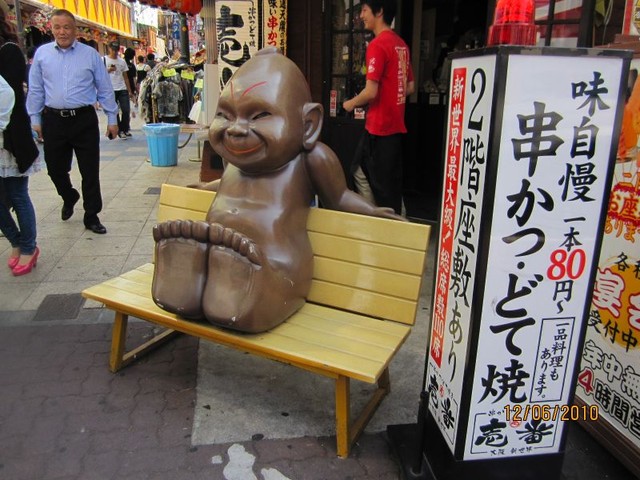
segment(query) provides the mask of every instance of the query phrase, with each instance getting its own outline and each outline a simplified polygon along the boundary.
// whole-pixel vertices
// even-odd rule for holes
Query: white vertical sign
[[[477,352],[464,455],[465,460],[511,457],[558,452],[578,353],[578,335],[585,317],[585,307],[601,215],[609,194],[606,183],[618,103],[622,59],[609,57],[586,57],[511,55],[508,60],[494,202]]]

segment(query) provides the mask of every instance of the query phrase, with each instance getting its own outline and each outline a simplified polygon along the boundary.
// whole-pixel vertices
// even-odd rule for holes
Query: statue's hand
[[[393,209],[389,207],[375,207],[373,212],[373,216],[391,219],[394,220],[403,221],[405,222],[409,220],[399,215],[397,215]]]
[[[217,192],[220,183],[220,179],[209,182],[199,182],[187,185],[188,188],[191,188],[212,191]]]

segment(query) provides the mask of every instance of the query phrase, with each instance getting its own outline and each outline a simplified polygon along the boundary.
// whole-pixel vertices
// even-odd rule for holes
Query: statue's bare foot
[[[301,307],[304,302],[304,295],[300,295],[300,285],[290,278],[294,275],[274,267],[268,260],[263,251],[250,238],[232,229],[212,223],[209,236],[211,243],[208,258],[209,275],[204,291],[202,307],[205,316],[211,323],[246,332],[260,332],[276,326]]]
[[[178,314],[186,318],[202,318],[202,296],[207,276],[207,260],[208,256],[210,227],[208,223],[201,221],[177,220],[160,223],[153,227],[153,236],[156,243],[155,251],[156,259],[152,290],[152,297],[156,304],[165,310]]]

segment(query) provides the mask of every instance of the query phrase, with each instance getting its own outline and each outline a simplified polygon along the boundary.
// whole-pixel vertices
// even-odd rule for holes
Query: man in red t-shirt
[[[396,14],[397,0],[363,0],[360,16],[366,29],[373,31],[375,37],[368,46],[366,54],[367,71],[365,88],[355,97],[343,103],[344,109],[349,112],[360,106],[369,105],[366,117],[365,132],[357,149],[354,168],[361,166],[368,180],[377,205],[393,208],[400,215],[402,207],[402,134],[407,132],[404,121],[406,97],[414,92],[414,81],[408,46],[390,27]]]

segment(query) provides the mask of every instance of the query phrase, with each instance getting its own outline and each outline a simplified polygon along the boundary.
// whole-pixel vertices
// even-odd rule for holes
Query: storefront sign
[[[589,427],[603,431],[609,444],[620,444],[612,436],[621,438],[631,452],[612,452],[617,456],[621,454],[638,469],[637,459],[640,455],[640,204],[640,159],[637,145],[640,138],[640,82],[637,81],[625,110],[604,235],[590,310],[587,321],[586,337],[576,394],[589,410],[597,411],[600,426],[590,422]]]
[[[224,0],[215,2],[216,16],[216,30],[218,45],[219,78],[221,90],[237,69],[254,55],[260,49],[269,45],[278,47],[282,52],[286,54],[286,0]]]
[[[287,13],[285,1],[278,1],[271,0],[263,2],[263,30],[265,33],[265,40],[264,45],[278,47],[284,54],[286,46],[286,31]]]

